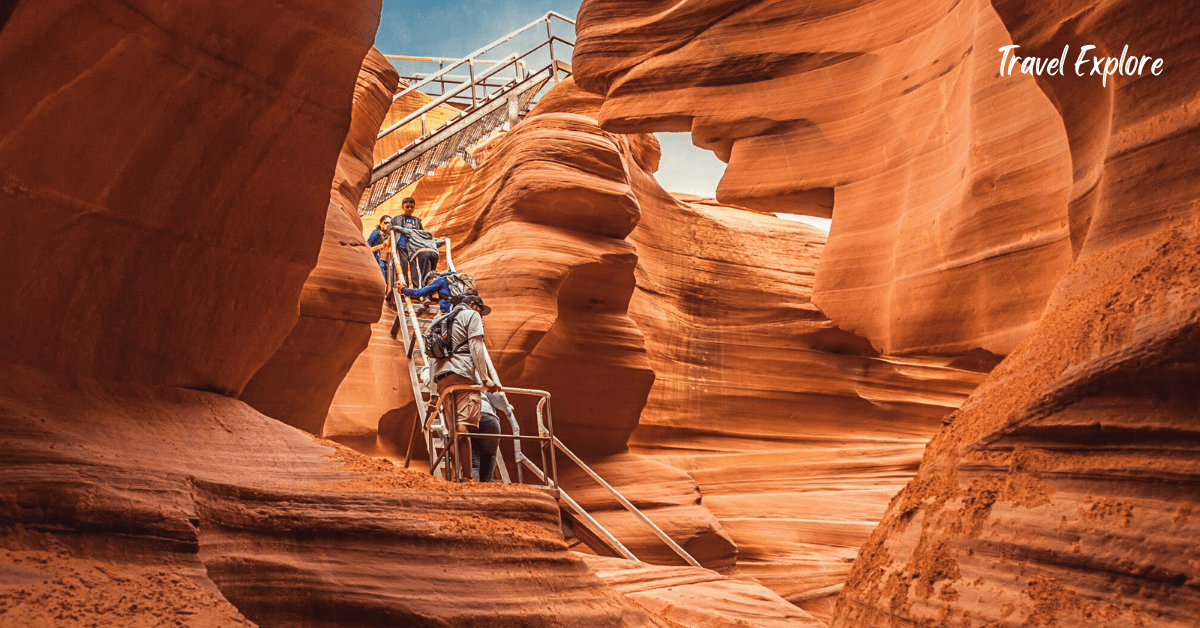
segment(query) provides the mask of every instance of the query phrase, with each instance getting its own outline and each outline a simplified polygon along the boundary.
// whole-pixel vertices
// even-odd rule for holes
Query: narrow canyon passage
[[[0,16],[0,438],[0,627],[688,626],[1185,628],[1200,623],[1200,365],[1200,36],[1193,2],[973,0],[670,0],[567,0],[481,9],[459,0],[266,3],[256,0],[15,0]],[[529,465],[502,440],[501,481],[477,482],[452,441],[460,411],[437,408],[445,362],[428,333],[444,308],[476,312],[484,330],[478,384],[508,388]],[[998,73],[1001,52],[1045,59],[1083,51],[1164,61],[1161,74]],[[701,196],[665,184],[678,156],[656,133],[678,133],[722,163]],[[397,265],[401,252],[437,256],[444,293],[406,293]],[[471,351],[450,325],[446,352]],[[824,230],[795,216],[829,220]]]

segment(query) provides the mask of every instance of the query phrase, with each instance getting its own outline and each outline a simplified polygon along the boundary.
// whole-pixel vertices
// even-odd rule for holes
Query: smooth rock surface
[[[355,92],[351,127],[344,141],[332,187],[318,263],[306,282],[300,298],[300,317],[284,344],[249,382],[239,397],[266,415],[320,436],[337,389],[360,353],[366,348],[372,334],[371,327],[377,320],[386,284],[361,232],[363,227],[357,211],[358,201],[370,180],[375,132],[386,113],[399,76],[378,51],[372,48],[363,62]]]
[[[637,606],[670,622],[672,627],[706,628],[719,626],[758,627],[808,626],[823,627],[823,623],[801,611],[750,578],[733,578],[705,569],[690,567],[664,567],[605,557],[584,556],[584,560],[602,581]]]
[[[637,255],[627,236],[637,222],[643,193],[667,197],[649,173],[657,167],[659,149],[652,137],[611,135],[602,131],[595,122],[597,100],[566,81],[553,89],[519,127],[475,151],[481,167],[451,166],[421,181],[415,195],[418,201],[437,200],[426,223],[438,236],[452,238],[457,268],[475,276],[481,294],[494,311],[485,321],[488,346],[505,385],[550,391],[555,435],[621,490],[632,490],[630,498],[671,535],[691,549],[706,567],[729,568],[736,551],[725,532],[701,503],[694,481],[674,469],[623,452],[640,415],[653,380],[642,334],[626,311],[634,288]],[[563,462],[558,466],[571,490],[578,485],[589,508],[598,506],[597,519],[618,529],[634,554],[671,564],[680,560],[642,525],[633,521],[594,485]],[[523,434],[537,434],[530,402],[514,395]],[[411,422],[393,430],[406,438]]]
[[[297,320],[301,288],[317,262],[335,165],[349,126],[355,79],[378,24],[379,1],[355,0],[337,5],[302,0],[284,9],[230,0],[211,2],[145,0],[82,2],[16,2],[0,34],[0,80],[4,85],[4,106],[0,108],[0,269],[0,292],[21,305],[0,312],[0,354],[6,362],[30,365],[83,379],[92,376],[237,394],[284,341]]]
[[[262,415],[237,400],[202,392],[128,385],[118,391],[91,383],[75,389],[27,368],[0,366],[0,519],[0,546],[8,551],[1,573],[25,551],[52,554],[76,569],[98,563],[114,578],[137,576],[123,586],[140,595],[175,597],[166,610],[230,616],[228,626],[240,615],[261,626],[478,625],[660,626],[605,586],[563,542],[553,499],[535,490],[494,485],[470,487],[449,484],[329,444]],[[91,578],[74,589],[48,590],[49,604],[70,607],[103,595],[104,578]],[[23,579],[40,577],[39,573],[18,570]],[[151,612],[166,605],[146,602]]]
[[[1029,332],[1072,259],[1068,210],[1073,181],[1067,135],[1053,106],[1029,76],[999,77],[992,51],[1011,42],[1002,22],[986,0],[898,1],[814,5],[796,0],[744,3],[731,0],[689,0],[668,3],[586,0],[580,10],[574,66],[582,88],[606,96],[600,116],[601,127],[616,132],[691,131],[694,144],[712,150],[729,164],[716,195],[721,201],[764,211],[837,217],[817,272],[813,301],[841,328],[865,337],[883,354],[960,354],[979,349],[1005,355]]]
[[[806,225],[692,197],[643,202],[641,220],[631,236],[638,249],[637,287],[629,311],[644,333],[656,378],[638,428],[630,440],[632,450],[687,471],[703,491],[705,503],[738,546],[737,567],[819,618],[829,618],[834,598],[857,553],[894,495],[914,475],[925,443],[942,425],[941,418],[957,407],[984,377],[974,370],[994,365],[993,361],[878,357],[866,341],[836,328],[811,302],[813,276],[824,245],[825,234]]]

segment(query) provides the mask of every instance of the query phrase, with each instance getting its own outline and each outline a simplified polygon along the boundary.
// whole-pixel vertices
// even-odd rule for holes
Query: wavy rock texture
[[[642,334],[627,312],[638,257],[627,237],[639,218],[641,187],[648,183],[665,195],[648,173],[658,166],[659,148],[651,137],[618,137],[601,131],[594,120],[596,100],[566,81],[549,92],[532,113],[510,133],[481,147],[476,153],[482,165],[474,172],[459,163],[423,180],[417,187],[416,200],[441,199],[427,223],[438,236],[453,239],[457,267],[476,276],[481,294],[495,311],[486,320],[488,345],[505,385],[551,391],[555,434],[634,501],[708,567],[728,568],[736,548],[700,500],[694,481],[672,468],[622,453],[640,415],[653,380]],[[631,520],[608,495],[564,460],[558,465],[565,483],[637,555],[670,564],[681,561],[642,525]],[[521,418],[533,417],[532,406],[513,397]],[[407,438],[412,419],[392,431]],[[522,423],[523,434],[537,433],[534,423]]]
[[[1096,46],[1087,55],[1120,57],[1124,54],[1164,59],[1161,76],[1151,76],[1148,62],[1141,76],[1111,76],[1105,85],[1092,75],[1039,77],[1039,85],[1058,109],[1069,136],[1074,178],[1070,211],[1073,247],[1084,255],[1104,250],[1197,215],[1195,182],[1200,175],[1200,161],[1192,157],[1200,147],[1200,96],[1200,47],[1195,39],[1199,26],[1193,7],[1178,3],[1150,6],[1137,2],[1082,2],[1062,5],[996,0],[996,9],[1025,55],[1056,56],[1069,44],[1072,65],[1083,45]],[[1082,71],[1091,72],[1090,60]]]
[[[359,199],[370,180],[375,134],[389,107],[399,76],[378,50],[372,48],[363,62],[353,100],[352,119],[333,180],[320,256],[300,295],[300,318],[282,346],[250,381],[239,397],[263,413],[314,434],[321,434],[331,404],[340,385],[362,350],[366,349],[372,335],[371,325],[377,322],[386,284],[363,236],[357,209]]]
[[[0,353],[5,361],[44,368],[72,377],[92,376],[237,394],[284,341],[297,320],[301,289],[318,259],[334,167],[350,123],[350,100],[356,76],[378,23],[379,3],[358,1],[337,6],[303,0],[282,11],[259,9],[236,1],[162,3],[155,0],[56,2],[17,2],[0,35],[0,78],[5,86],[4,106],[0,110],[0,215],[4,215],[0,292],[21,303],[0,313]]]
[[[632,450],[687,471],[704,492],[704,502],[738,545],[737,568],[820,618],[830,617],[833,600],[857,553],[895,493],[914,475],[925,443],[942,425],[941,418],[960,404],[984,376],[965,367],[986,368],[992,364],[969,360],[883,358],[864,340],[838,329],[811,302],[813,275],[824,244],[824,234],[809,226],[699,199],[659,197],[655,203],[643,201],[641,221],[631,236],[639,251],[637,286],[629,311],[644,333],[656,378],[639,426],[630,442]]]
[[[483,164],[456,187],[426,224],[439,236],[453,239],[456,267],[477,277],[480,292],[496,312],[486,320],[489,347],[505,385],[538,387],[552,392],[555,430],[564,441],[587,455],[619,452],[635,426],[653,379],[641,333],[626,312],[634,281],[633,270],[638,258],[626,238],[639,217],[639,203],[627,180],[625,155],[631,150],[625,140],[603,133],[591,118],[572,113],[537,111],[498,143]]]
[[[2,290],[20,304],[0,316],[0,611],[4,625],[198,625],[327,626],[514,623],[596,626],[662,625],[604,586],[562,540],[555,503],[546,494],[504,487],[461,489],[323,444],[233,398],[284,341],[298,314],[302,286],[316,264],[338,155],[351,123],[351,94],[378,20],[379,4],[176,2],[17,3],[0,34],[0,75],[5,79],[5,106],[0,109],[1,240]]]
[[[959,354],[979,348],[1005,355],[1032,327],[1071,260],[1068,213],[1072,184],[1067,136],[1054,108],[1029,77],[998,77],[992,51],[1011,42],[996,13],[985,0],[922,2],[891,0],[817,6],[797,0],[746,3],[729,0],[636,3],[619,0],[586,0],[581,7],[574,64],[581,88],[607,96],[600,114],[601,127],[615,132],[690,131],[696,145],[710,149],[730,164],[716,194],[721,201],[763,210],[837,217],[819,266],[813,301],[842,328],[868,338],[883,354]]]
[[[0,471],[0,516],[5,523],[1,537],[4,605],[37,618],[45,607],[65,609],[58,622],[83,621],[112,604],[102,615],[105,624],[125,616],[122,625],[156,625],[154,612],[191,619],[189,625],[235,625],[243,617],[261,626],[461,625],[498,624],[593,626],[659,626],[604,585],[562,541],[555,501],[539,491],[499,486],[459,487],[319,442],[232,399],[201,392],[127,385],[120,392],[93,383],[74,389],[29,369],[3,367],[0,391],[0,449],[6,463]],[[30,589],[47,596],[31,607],[23,601]],[[76,588],[49,587],[55,577]]]
[[[601,580],[639,607],[670,622],[671,626],[702,628],[725,625],[762,627],[805,626],[819,627],[824,625],[751,579],[726,577],[710,570],[688,567],[660,567],[625,560],[601,557],[585,557],[585,561]]]
[[[1148,235],[1089,257],[1074,268],[1034,333],[993,374],[956,415],[950,429],[931,441],[918,477],[898,496],[863,551],[838,606],[834,626],[986,625],[1005,626],[1193,626],[1200,597],[1200,521],[1197,417],[1200,413],[1200,264],[1195,255],[1200,226],[1193,222]]]
[[[916,480],[899,495],[863,552],[838,607],[835,626],[905,626],[924,623],[1011,626],[1194,626],[1200,581],[1197,535],[1197,418],[1200,414],[1197,324],[1200,319],[1200,269],[1194,256],[1198,240],[1195,196],[1197,128],[1195,101],[1200,81],[1192,71],[1200,54],[1195,14],[1179,6],[1149,7],[1128,2],[1058,6],[998,1],[998,11],[1030,55],[1087,43],[1112,56],[1128,44],[1132,53],[1166,58],[1163,77],[1110,77],[1108,86],[1067,76],[1040,83],[1060,111],[1070,137],[1075,176],[1071,208],[1073,243],[1080,260],[1060,285],[1036,330],[991,376],[960,411],[950,429],[932,442]]]

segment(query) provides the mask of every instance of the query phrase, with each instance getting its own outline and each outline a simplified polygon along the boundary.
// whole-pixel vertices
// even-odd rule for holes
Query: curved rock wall
[[[988,625],[1005,626],[1192,626],[1200,596],[1200,520],[1197,418],[1200,414],[1200,266],[1194,253],[1200,242],[1200,225],[1196,221],[1139,238],[1090,257],[1073,269],[1035,332],[996,370],[954,418],[950,428],[931,441],[917,478],[900,493],[861,554],[837,608],[834,626]]]
[[[600,131],[593,119],[573,113],[538,111],[497,143],[485,162],[456,187],[426,223],[430,230],[453,241],[456,267],[477,277],[480,293],[496,312],[486,320],[488,344],[505,385],[540,388],[552,392],[555,432],[584,455],[621,451],[635,426],[653,378],[640,332],[626,312],[633,289],[636,254],[626,237],[635,225],[641,209],[626,177],[625,142]]]
[[[1005,355],[1032,327],[1071,259],[1068,213],[1072,174],[1066,134],[1053,106],[1028,76],[998,78],[992,52],[1011,41],[995,12],[986,0],[918,2],[894,0],[819,6],[797,0],[746,3],[727,0],[634,3],[621,0],[585,0],[580,12],[574,65],[582,88],[607,96],[600,114],[601,127],[616,132],[691,131],[694,144],[712,150],[729,164],[716,196],[722,201],[765,211],[837,216],[817,272],[813,301],[842,328],[868,338],[883,354],[959,354],[979,348]]]
[[[421,181],[414,195],[420,204],[430,203],[431,216],[425,222],[438,236],[452,238],[457,268],[475,275],[482,295],[495,312],[486,319],[487,341],[505,386],[529,387],[551,391],[555,434],[591,465],[710,568],[729,568],[737,549],[702,503],[694,481],[674,468],[624,453],[629,436],[636,426],[654,377],[647,359],[643,335],[626,311],[634,288],[637,254],[627,237],[639,218],[643,195],[653,189],[665,196],[648,172],[657,167],[659,150],[653,138],[605,134],[594,121],[599,100],[566,81],[552,89],[515,130],[476,149],[481,166],[475,171],[456,163]],[[594,482],[560,456],[558,467],[565,487],[640,557],[665,564],[684,563]],[[519,415],[532,417],[532,407],[513,396]],[[522,424],[523,434],[536,433],[535,424]],[[407,437],[411,421],[394,431]]]
[[[362,224],[357,211],[359,200],[370,179],[375,136],[397,85],[398,74],[377,50],[371,49],[363,62],[353,100],[352,125],[345,139],[333,180],[321,251],[301,294],[299,319],[282,346],[245,386],[240,398],[263,413],[314,434],[322,434],[328,411],[340,385],[360,353],[366,348],[372,335],[371,326],[378,320],[386,284],[362,234]]]
[[[23,625],[234,625],[295,626],[519,624],[597,626],[662,626],[595,577],[562,540],[555,503],[546,494],[508,487],[459,488],[336,448],[255,411],[235,397],[294,329],[304,283],[318,261],[322,229],[331,215],[341,217],[342,248],[357,248],[352,216],[337,203],[353,195],[333,180],[340,146],[347,137],[355,79],[377,25],[379,2],[340,3],[102,1],[8,3],[0,39],[0,72],[6,87],[0,114],[0,266],[0,289],[17,303],[0,317],[0,623]],[[343,306],[370,322],[380,311],[354,301]],[[310,282],[329,300],[345,284]],[[361,164],[363,144],[346,146]]]
[[[972,360],[883,358],[863,339],[838,329],[811,302],[813,277],[826,235],[810,226],[700,199],[660,197],[657,203],[643,202],[642,218],[631,236],[639,251],[637,286],[629,311],[645,334],[656,379],[639,425],[630,442],[632,450],[687,471],[704,492],[704,502],[738,545],[737,567],[819,618],[829,618],[833,601],[858,551],[895,493],[914,475],[926,441],[942,426],[941,418],[960,404],[984,376],[968,369],[992,366]]]
[[[334,167],[350,123],[350,102],[356,76],[377,25],[379,3],[360,1],[335,7],[307,0],[285,10],[252,9],[237,1],[165,3],[157,0],[61,2],[17,2],[0,36],[0,78],[5,86],[5,104],[0,110],[0,213],[6,218],[0,249],[0,292],[21,305],[0,313],[0,353],[5,361],[44,368],[74,377],[99,377],[236,394],[282,344],[296,322],[301,289],[317,261]]]
[[[259,626],[316,627],[379,625],[476,625],[657,626],[656,622],[605,585],[563,543],[554,499],[539,491],[500,486],[458,487],[325,443],[258,413],[239,401],[202,392],[128,385],[117,391],[91,384],[76,389],[24,368],[0,366],[0,434],[5,464],[0,470],[0,546],[6,550],[0,558],[0,609],[22,600],[31,587],[63,581],[33,605],[17,604],[13,620],[37,616],[38,608],[63,608],[54,625],[93,618],[105,625],[160,625],[163,620],[218,617],[212,625],[232,625],[243,616]],[[100,572],[73,576],[98,563]]]
[[[1197,325],[1200,315],[1196,181],[1197,118],[1194,112],[1200,78],[1192,71],[1200,54],[1195,13],[1179,5],[1152,7],[1134,2],[1084,3],[1072,7],[1000,1],[996,8],[1028,54],[1061,53],[1062,46],[1097,45],[1095,54],[1118,55],[1127,44],[1130,53],[1165,58],[1162,77],[1109,77],[1107,88],[1095,77],[1058,77],[1040,82],[1062,115],[1070,139],[1075,176],[1070,216],[1079,260],[1057,289],[1034,333],[998,368],[929,447],[917,479],[900,494],[864,549],[837,609],[836,626],[907,626],[925,623],[1009,626],[1187,626],[1196,623],[1200,554],[1196,545],[1197,473],[1196,418],[1200,413]]]

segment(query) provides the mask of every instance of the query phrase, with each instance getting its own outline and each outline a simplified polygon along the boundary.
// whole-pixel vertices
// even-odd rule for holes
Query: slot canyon
[[[376,46],[384,0],[261,2],[257,0],[16,0],[0,11],[0,290],[9,305],[0,312],[0,628],[59,626],[481,626],[1180,627],[1200,626],[1200,21],[1192,2],[975,0],[582,0],[569,64],[556,61],[527,109],[511,95],[495,126],[363,214],[382,165],[474,111],[422,92]],[[548,392],[554,433],[579,459],[550,458],[560,491],[503,482],[450,482],[430,472],[433,438],[425,439],[404,315],[367,242],[381,214],[399,215],[405,195],[488,305],[486,346],[504,387]],[[1162,76],[1000,75],[998,49],[1013,44],[1029,56],[1056,57],[1065,45],[1166,59]],[[681,133],[728,165],[712,198],[665,189],[658,176],[666,154],[655,133]],[[543,406],[512,395],[521,435],[543,435]],[[678,553],[591,475],[593,471],[684,550]],[[505,478],[521,467],[501,440]],[[792,217],[829,218],[827,231]]]

